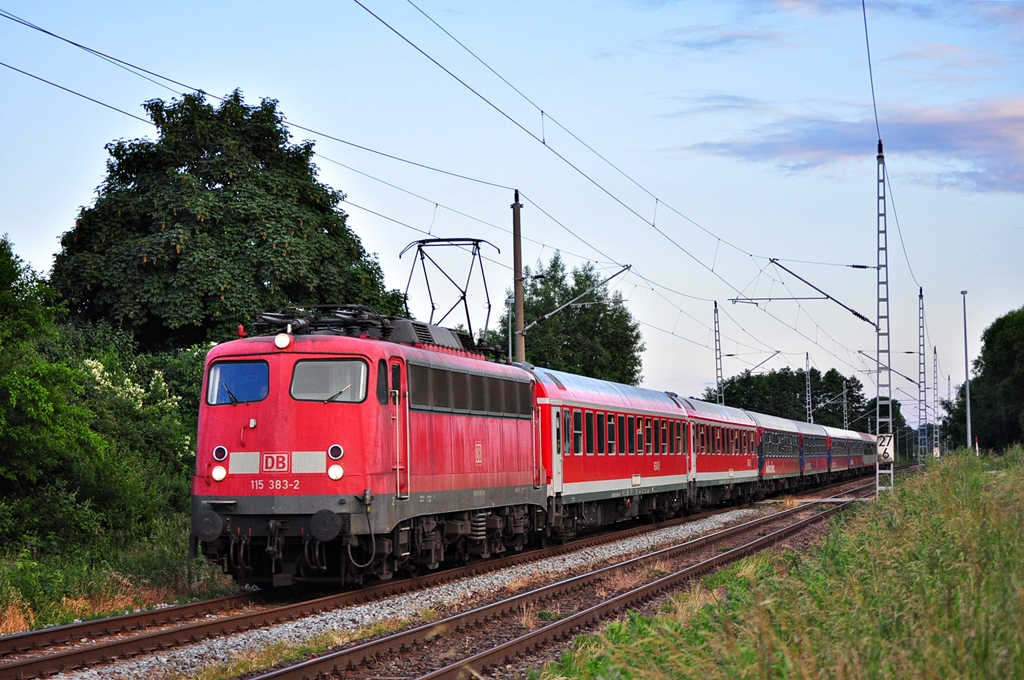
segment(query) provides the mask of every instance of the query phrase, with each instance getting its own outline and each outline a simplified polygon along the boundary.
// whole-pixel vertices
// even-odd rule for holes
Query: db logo
[[[287,473],[289,470],[289,455],[286,453],[264,453],[262,456],[262,472],[267,473],[282,472]]]

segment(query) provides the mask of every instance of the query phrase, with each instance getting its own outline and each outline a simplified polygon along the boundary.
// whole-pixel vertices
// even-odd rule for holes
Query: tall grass
[[[1024,678],[1024,452],[1018,446],[999,458],[978,459],[965,451],[928,465],[927,471],[902,482],[895,491],[839,520],[816,553],[806,558],[783,552],[756,556],[710,578],[689,593],[675,599],[655,618],[633,617],[609,627],[602,635],[585,639],[559,663],[543,670],[543,677],[604,678],[915,678]]]
[[[132,543],[91,546],[75,554],[37,556],[27,549],[11,554],[0,554],[0,635],[46,625],[65,623],[80,619],[120,613],[161,603],[216,595],[232,589],[232,583],[218,569],[201,559],[187,559],[188,516],[175,515],[155,524],[147,540]]]

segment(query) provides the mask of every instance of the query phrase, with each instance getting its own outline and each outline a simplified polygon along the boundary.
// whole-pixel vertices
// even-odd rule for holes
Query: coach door
[[[403,364],[401,360],[392,358],[390,365],[391,375],[389,397],[393,447],[393,467],[396,477],[396,490],[398,499],[405,499],[409,497],[410,468],[409,415],[408,390],[404,375]]]
[[[561,409],[553,407],[550,411],[551,415],[552,429],[552,485],[554,493],[559,494],[563,492],[563,468],[562,451],[563,447],[562,424]]]

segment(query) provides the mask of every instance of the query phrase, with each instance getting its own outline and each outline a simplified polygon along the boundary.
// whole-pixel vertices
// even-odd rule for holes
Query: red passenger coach
[[[706,505],[716,503],[729,498],[746,497],[757,492],[758,472],[755,422],[749,413],[739,409],[692,399],[683,399],[690,418],[695,461],[694,480],[699,504]]]
[[[608,523],[640,515],[671,516],[693,501],[689,493],[691,461],[687,413],[681,400],[669,394],[536,367],[528,367],[536,380],[538,407],[541,413],[543,452],[554,533],[557,538],[573,537],[580,528]]]

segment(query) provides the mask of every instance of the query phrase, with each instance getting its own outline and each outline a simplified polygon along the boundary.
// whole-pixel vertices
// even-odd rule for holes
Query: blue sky
[[[590,259],[609,274],[627,262],[635,269],[614,283],[643,327],[645,386],[696,395],[714,380],[712,299],[720,303],[726,375],[736,374],[780,351],[764,368],[803,367],[805,351],[821,370],[868,371],[875,344],[872,328],[832,303],[815,301],[730,304],[735,297],[810,296],[815,293],[769,263],[771,256],[870,318],[875,314],[875,272],[812,263],[875,264],[876,133],[860,3],[802,1],[521,3],[362,0],[366,7],[479,94],[474,94],[355,2],[249,3],[6,2],[1,9],[68,38],[218,96],[240,87],[249,102],[275,97],[288,120],[371,149],[524,192],[525,261],[547,260],[559,248],[571,266]],[[877,108],[891,186],[889,217],[893,351],[917,351],[917,287],[924,287],[929,348],[938,346],[942,380],[963,381],[962,289],[968,289],[969,352],[976,357],[982,330],[996,317],[1024,304],[1024,93],[1024,2],[867,2]],[[107,142],[152,135],[152,127],[0,66],[0,233],[8,233],[18,253],[40,271],[48,271],[59,240],[103,179]],[[295,140],[314,139],[322,181],[347,193],[350,225],[380,260],[390,286],[404,289],[411,262],[398,251],[422,235],[480,237],[495,243],[486,267],[492,302],[500,306],[511,282],[510,191],[429,171],[296,129]],[[175,97],[173,92],[36,31],[0,18],[0,61],[135,114],[146,99]],[[413,312],[423,319],[431,314],[422,286],[413,279]],[[439,29],[432,18],[526,96],[518,94]],[[918,363],[912,354],[895,354],[894,367],[916,379]],[[484,322],[483,296],[476,285],[471,300],[477,326]],[[898,377],[893,385],[916,396],[916,386]],[[448,265],[464,272],[465,258],[452,253]],[[860,373],[870,397],[874,392],[871,375]]]

